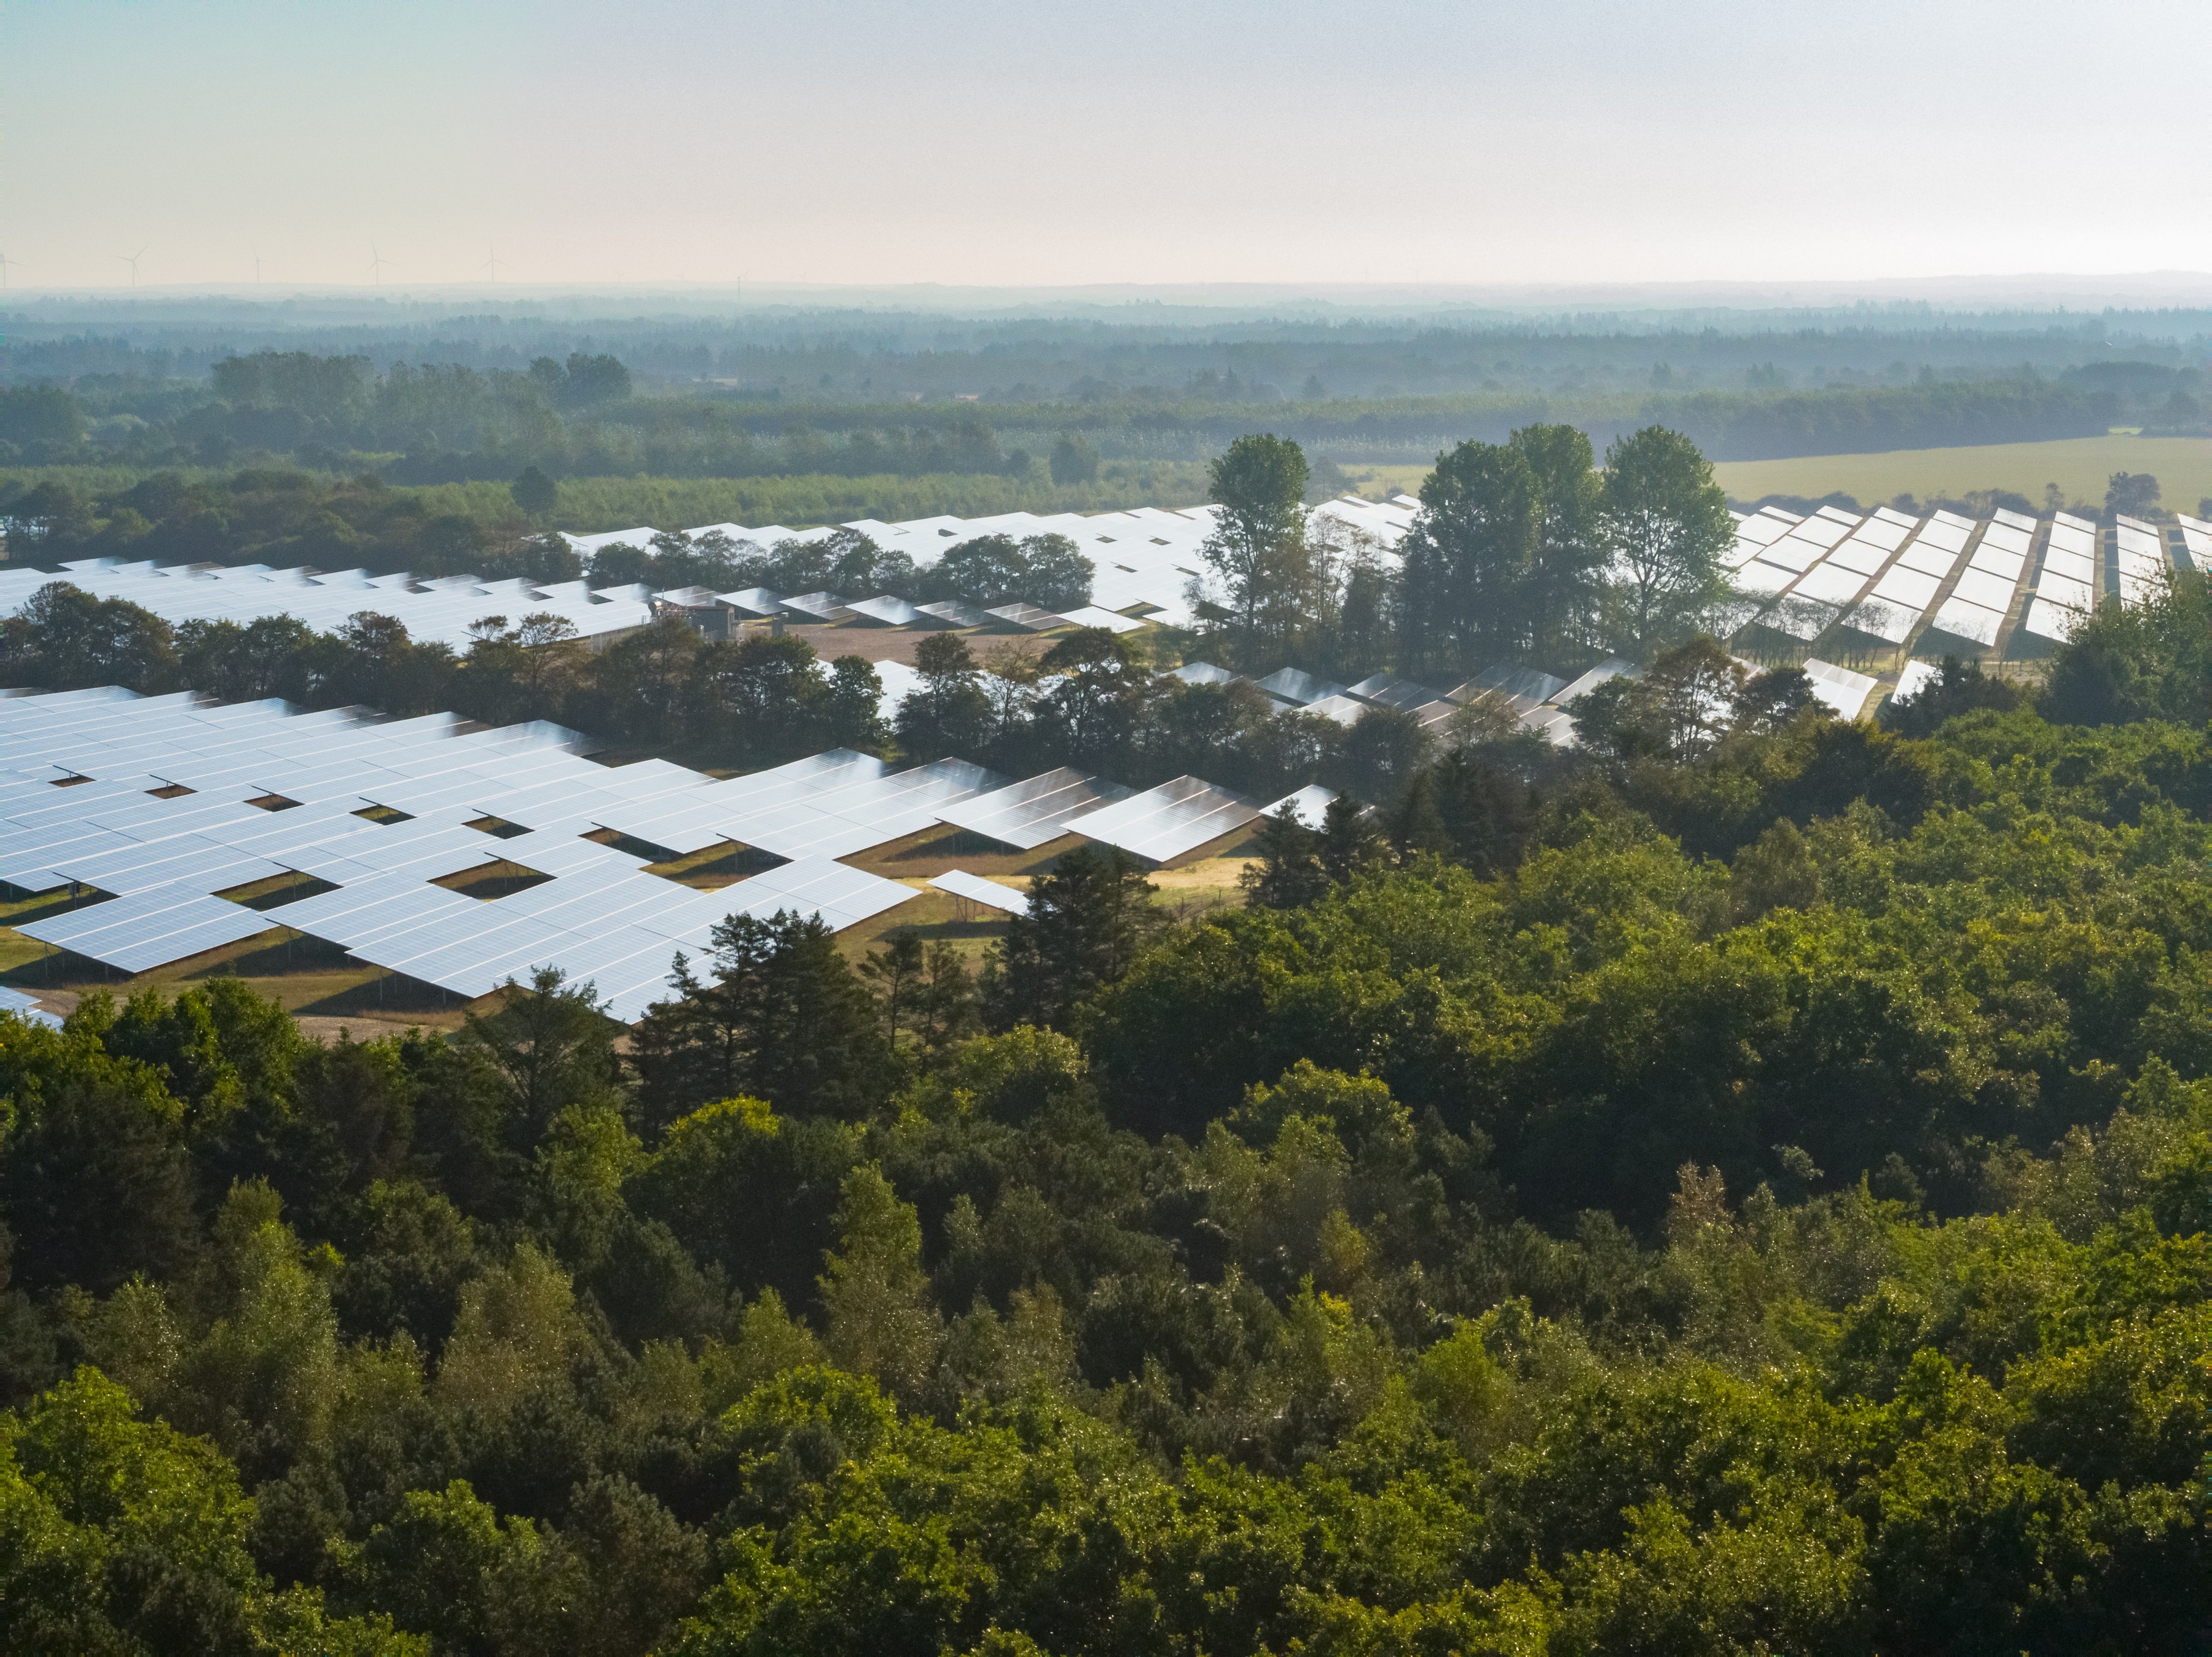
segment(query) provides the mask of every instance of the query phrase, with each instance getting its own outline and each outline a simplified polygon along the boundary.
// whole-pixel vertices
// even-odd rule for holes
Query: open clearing
[[[1917,497],[1961,496],[1969,491],[2000,488],[2026,496],[2041,509],[2045,484],[2056,482],[2069,501],[2101,506],[2110,474],[2116,472],[2150,472],[2160,480],[2165,507],[2193,514],[2199,501],[2212,494],[2212,439],[2113,436],[2039,442],[1921,449],[1716,463],[1715,476],[1734,500],[1752,501],[1771,494],[1819,497],[1838,490],[1871,506],[1906,492]],[[1425,466],[1346,466],[1362,494],[1378,499],[1398,489],[1417,493],[1430,468]]]

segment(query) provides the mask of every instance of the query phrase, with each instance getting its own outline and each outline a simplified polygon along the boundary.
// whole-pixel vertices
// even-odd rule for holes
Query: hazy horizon
[[[704,287],[1106,290],[1214,289],[1610,291],[1653,287],[1993,286],[2022,279],[2081,295],[2163,281],[2185,297],[2212,291],[2212,167],[2172,70],[2212,46],[2212,10],[2154,0],[2085,10],[2040,0],[2005,9],[1889,0],[1817,17],[1715,0],[1661,13],[1611,0],[1541,9],[1395,3],[1361,8],[1176,9],[1139,0],[1055,12],[979,0],[921,11],[867,1],[794,10],[664,0],[611,12],[577,4],[140,4],[0,9],[0,239],[10,292],[110,291],[159,289],[342,289],[404,292]]]

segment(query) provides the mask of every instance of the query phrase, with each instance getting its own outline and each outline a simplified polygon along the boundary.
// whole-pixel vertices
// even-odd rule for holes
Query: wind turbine
[[[147,246],[143,246],[133,255],[117,255],[113,257],[129,265],[131,272],[131,285],[135,289],[137,283],[138,262],[147,250]]]
[[[491,239],[488,238],[488,253],[491,255],[481,268],[488,268],[490,272],[490,279],[495,284],[498,279],[497,271],[501,262],[496,259],[495,247]]]
[[[6,290],[8,284],[7,270],[11,266],[20,267],[23,262],[9,257],[0,252],[0,290]]]
[[[381,270],[385,265],[394,262],[383,259],[375,245],[372,241],[372,270],[375,285],[380,287],[380,277]]]
[[[261,274],[262,259],[256,250],[253,253],[253,259],[255,272],[255,285],[259,285],[262,280]]]

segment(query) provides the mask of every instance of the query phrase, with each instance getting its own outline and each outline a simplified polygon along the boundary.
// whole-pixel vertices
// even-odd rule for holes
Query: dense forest
[[[1754,679],[1696,639],[1580,710],[1584,746],[1565,765],[1493,731],[1401,777],[1379,813],[1263,830],[1242,908],[1177,924],[1116,853],[1064,856],[981,968],[907,938],[849,965],[815,923],[733,921],[627,1041],[556,977],[519,988],[459,1034],[315,1045],[234,979],[85,1002],[58,1032],[2,1017],[0,1641],[15,1650],[932,1654],[2185,1651],[2212,1634],[2211,1043],[2212,748],[2206,595],[2185,576],[2164,601],[2095,620],[2034,698],[1955,664],[1881,728],[1832,722],[1787,673]]]

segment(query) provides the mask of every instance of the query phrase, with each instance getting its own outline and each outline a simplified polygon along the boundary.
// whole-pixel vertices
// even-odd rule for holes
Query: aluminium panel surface
[[[2037,582],[2034,591],[2036,597],[2060,606],[2087,612],[2094,608],[2095,589],[2088,582],[2067,579],[2046,570]]]
[[[799,859],[707,896],[726,914],[742,912],[764,918],[781,910],[801,914],[817,913],[835,929],[844,929],[915,897],[915,889],[823,857]]]
[[[2086,609],[2057,603],[2039,594],[2031,602],[2021,625],[2024,631],[2061,643],[2069,639],[2087,617]]]
[[[929,884],[937,889],[977,904],[1012,914],[1027,915],[1030,900],[1024,892],[956,868],[930,878]]]
[[[1855,537],[1835,548],[1826,562],[1829,566],[1849,570],[1869,577],[1879,572],[1889,558],[1889,550],[1869,543],[1863,537]]]
[[[1832,519],[1816,515],[1802,521],[1791,532],[1791,537],[1808,541],[1822,549],[1831,547],[1850,533],[1853,526],[1838,522]]]
[[[59,1028],[64,1021],[61,1016],[47,1011],[41,1007],[34,997],[22,991],[0,986],[0,1013],[9,1014],[25,1022],[40,1024],[51,1028]]]
[[[1188,775],[1072,820],[1067,829],[1155,862],[1165,862],[1246,825],[1260,813],[1260,803]]]
[[[1438,698],[1437,693],[1430,688],[1386,674],[1375,674],[1347,688],[1344,695],[1406,711]]]
[[[1062,619],[1081,628],[1102,628],[1116,635],[1138,631],[1143,624],[1139,621],[1093,604],[1059,612]]]
[[[2026,566],[2026,555],[1990,548],[1985,545],[1977,549],[1969,563],[1969,569],[1980,571],[2015,585]]]
[[[1562,709],[1571,706],[1573,701],[1613,678],[1625,674],[1633,677],[1638,676],[1638,671],[1632,663],[1621,659],[1614,658],[1602,662],[1564,687],[1553,697],[1553,701]]]
[[[1844,619],[1847,626],[1894,644],[1902,643],[1917,625],[1923,610],[1922,606],[1900,605],[1875,595],[1862,600]]]
[[[1185,664],[1170,672],[1167,676],[1192,685],[1234,683],[1241,681],[1243,676],[1209,662],[1197,661]]]
[[[277,923],[264,915],[187,888],[166,887],[111,899],[88,908],[25,924],[18,929],[25,935],[130,972],[142,972],[269,931]]]
[[[1837,619],[1840,606],[1797,596],[1794,593],[1784,597],[1760,618],[1760,624],[1807,643],[1815,638]]]
[[[1939,581],[1948,575],[1957,560],[1957,551],[1930,545],[1923,537],[1909,546],[1899,555],[1895,567],[1911,570],[1931,576]]]
[[[1849,605],[1865,588],[1869,577],[1866,572],[1839,567],[1832,558],[1807,572],[1790,592],[1792,598],[1813,600],[1837,606]]]
[[[1932,617],[1931,626],[1986,648],[1994,645],[2003,620],[2002,612],[1954,594],[1945,600]]]
[[[1954,589],[1954,596],[1987,609],[2002,612],[2009,608],[2016,582],[1970,565],[1960,576]]]
[[[1769,564],[1761,558],[1744,566],[1735,574],[1735,585],[1747,592],[1765,595],[1776,595],[1787,588],[1795,578],[1796,572]]]
[[[1858,544],[1886,553],[1894,551],[1911,533],[1917,524],[1917,520],[1886,517],[1878,514],[1859,527],[1844,545]]]
[[[1273,817],[1287,810],[1298,821],[1310,828],[1320,828],[1329,805],[1337,798],[1335,792],[1318,784],[1310,784],[1262,807],[1262,815]]]
[[[1127,797],[1132,790],[1066,766],[939,807],[937,815],[945,822],[1023,850],[1032,850],[1060,837],[1071,819]]]
[[[1856,719],[1878,684],[1876,678],[1810,657],[1802,665],[1814,693],[1843,719]]]
[[[1279,699],[1304,706],[1331,697],[1345,695],[1347,686],[1325,680],[1298,669],[1286,667],[1255,682],[1260,690]]]
[[[1764,549],[1759,557],[1768,564],[1801,573],[1825,557],[1828,549],[1812,537],[1794,533]]]
[[[1937,577],[1897,564],[1883,576],[1872,590],[1873,598],[1902,607],[1910,607],[1917,613],[1925,609],[1934,598],[1941,583]]]

